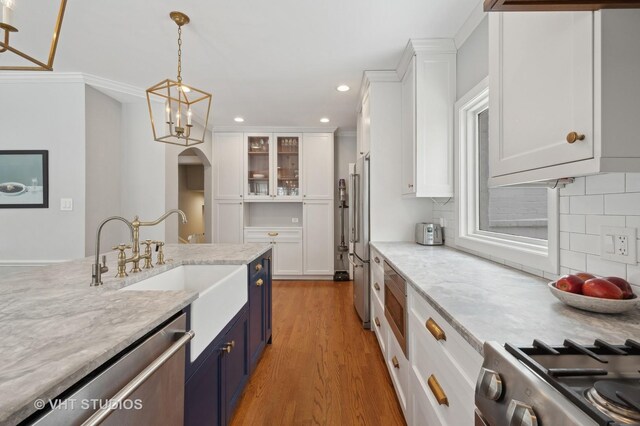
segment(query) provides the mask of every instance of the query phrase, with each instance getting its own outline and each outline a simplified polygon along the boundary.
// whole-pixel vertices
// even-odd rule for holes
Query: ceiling
[[[299,126],[355,128],[358,92],[363,70],[394,69],[409,38],[453,37],[480,0],[182,0],[68,0],[54,68],[63,72],[80,71],[145,88],[166,78],[176,78],[177,26],[167,17],[171,10],[180,10],[189,15],[192,21],[183,30],[183,76],[185,83],[213,93],[213,126],[231,126],[235,116],[245,117],[244,126]],[[16,44],[37,50],[34,39],[46,40],[53,25],[55,9],[53,0],[15,0],[14,22],[28,16],[15,40]],[[344,93],[336,91],[338,84],[348,84],[352,90]],[[330,124],[320,124],[320,117],[330,117]]]

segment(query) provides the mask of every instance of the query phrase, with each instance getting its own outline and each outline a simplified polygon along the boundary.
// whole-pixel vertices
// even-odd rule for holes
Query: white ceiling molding
[[[358,103],[356,107],[356,111],[360,111],[362,106],[362,102],[363,98],[369,87],[370,83],[375,82],[401,82],[395,70],[369,70],[363,72],[358,99],[359,99]]]
[[[267,133],[335,133],[338,129],[335,127],[291,127],[269,126],[217,126],[213,128],[213,133],[234,132],[258,133],[262,132]]]
[[[457,51],[455,41],[452,39],[441,38],[443,39],[413,39],[409,40],[398,65],[396,71],[399,80],[402,80],[406,72],[412,58],[416,52],[439,53],[456,53]]]
[[[28,84],[33,83],[37,84],[48,83],[84,83],[84,74],[76,72],[58,73],[53,72],[51,73],[35,73],[32,71],[17,71],[15,72],[4,72],[0,73],[0,84]]]
[[[462,26],[460,28],[454,38],[456,47],[459,49],[464,43],[467,39],[480,24],[486,15],[483,8],[483,1],[479,1],[478,3]]]

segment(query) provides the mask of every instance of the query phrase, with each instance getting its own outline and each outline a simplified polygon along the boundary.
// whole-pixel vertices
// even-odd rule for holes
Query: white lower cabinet
[[[272,245],[273,267],[273,276],[279,277],[291,275],[298,276],[303,274],[303,264],[302,253],[303,249],[302,238],[302,230],[298,228],[294,229],[280,228],[245,228],[244,235],[245,243],[269,243]]]
[[[305,275],[332,275],[334,271],[333,226],[334,219],[333,212],[333,200],[308,200],[303,203],[303,242],[304,246],[303,255],[303,270]]]
[[[411,362],[411,417],[414,425],[455,425],[474,424],[474,394],[475,382],[482,364],[482,356],[476,351],[421,296],[412,288],[408,288],[408,314],[409,358]]]
[[[419,294],[409,284],[407,288],[407,323],[408,359],[403,353],[385,318],[383,300],[380,296],[384,294],[383,272],[384,258],[373,248],[371,254],[371,314],[372,328],[377,338],[396,393],[407,422],[411,426],[453,426],[474,424],[474,407],[475,384],[483,361],[482,356]],[[380,291],[375,288],[377,283]],[[376,256],[380,262],[375,262]]]
[[[214,243],[232,243],[241,244],[243,241],[243,202],[235,200],[216,200],[214,203],[214,231],[213,235]]]

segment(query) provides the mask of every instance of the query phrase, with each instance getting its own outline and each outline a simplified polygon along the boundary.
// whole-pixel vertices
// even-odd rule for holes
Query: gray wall
[[[121,174],[119,170],[121,154],[121,122],[122,108],[120,103],[112,98],[88,86],[85,93],[86,117],[86,189],[85,252],[87,256],[95,254],[95,234],[97,227],[101,221],[110,216],[121,214],[120,188]],[[130,236],[124,224],[120,222],[111,222],[105,226],[101,239],[102,251],[108,251],[113,246],[121,242],[126,242],[130,241]]]
[[[488,76],[489,71],[488,66],[488,17],[485,17],[475,30],[458,50],[457,59],[457,99],[459,99],[483,79]]]
[[[342,260],[338,260],[339,253],[337,248],[340,243],[340,215],[338,185],[338,179],[345,179],[349,191],[349,170],[348,165],[356,161],[357,148],[355,132],[346,132],[342,133],[338,132],[335,139],[334,160],[335,167],[334,168],[334,182],[335,216],[334,218],[335,230],[334,234],[335,270],[348,270],[348,261],[345,252]],[[345,240],[348,246],[349,238],[348,226],[349,210],[345,209]]]
[[[49,150],[49,209],[0,209],[0,264],[10,261],[24,261],[65,260],[84,256],[85,234],[85,89],[83,82],[29,83],[0,82],[0,136],[0,149],[36,149]],[[59,211],[60,198],[72,198],[74,202],[74,211]]]

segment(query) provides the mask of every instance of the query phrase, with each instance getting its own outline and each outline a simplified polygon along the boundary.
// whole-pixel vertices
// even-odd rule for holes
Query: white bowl
[[[592,312],[612,314],[625,312],[634,309],[640,305],[640,299],[634,293],[633,298],[620,300],[599,298],[581,295],[564,291],[557,289],[554,282],[550,282],[548,286],[552,294],[558,299],[564,303],[575,308]]]

